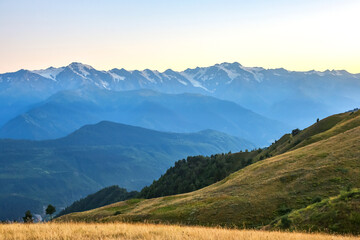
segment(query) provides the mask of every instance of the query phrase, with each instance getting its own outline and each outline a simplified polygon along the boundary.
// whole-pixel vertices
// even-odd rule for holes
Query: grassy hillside
[[[319,202],[298,210],[293,211],[275,221],[266,228],[268,229],[285,229],[307,231],[324,231],[348,234],[350,233],[355,234],[360,234],[360,192],[357,188],[348,192],[344,192],[335,197],[327,198]]]
[[[92,209],[111,204],[115,202],[123,201],[135,197],[138,193],[137,191],[133,191],[129,192],[125,189],[118,186],[111,186],[103,189],[93,194],[91,194],[86,197],[74,202],[74,203],[62,210],[57,216],[61,216],[69,213],[76,212],[84,211]]]
[[[350,112],[333,115],[323,119],[317,122],[309,127],[297,132],[297,134],[294,130],[294,134],[286,134],[281,138],[277,141],[276,141],[264,151],[256,157],[257,161],[271,156],[275,156],[316,142],[346,131],[360,125],[360,111],[355,112]]]
[[[131,190],[140,189],[157,178],[177,160],[190,155],[209,154],[240,149],[243,142],[239,139],[219,132],[209,130],[196,133],[183,134],[160,132],[142,128],[108,122],[102,122],[98,124],[85,126],[67,137],[55,140],[41,141],[7,140],[0,140],[0,204],[1,208],[0,219],[9,219],[20,218],[27,209],[38,214],[43,212],[42,206],[49,204],[56,206],[58,210],[87,195],[95,192],[104,187],[116,184]],[[30,208],[28,199],[33,200]]]
[[[150,198],[166,196],[194,191],[210,185],[225,178],[232,173],[249,165],[255,162],[269,157],[272,155],[277,155],[295,148],[306,145],[312,137],[314,142],[322,139],[318,137],[313,137],[317,134],[326,135],[327,131],[331,129],[338,123],[346,123],[340,126],[353,126],[346,122],[358,122],[358,113],[346,113],[331,116],[320,121],[306,129],[299,131],[293,131],[293,133],[284,135],[279,141],[275,141],[269,148],[255,150],[235,153],[217,154],[208,157],[202,156],[195,156],[185,159],[177,161],[174,166],[168,169],[165,174],[155,181],[149,186],[143,188],[137,198]],[[92,204],[93,207],[87,209],[92,209],[103,206],[101,200],[98,205]],[[112,199],[111,203],[117,202],[117,199]],[[340,129],[338,126],[334,129]],[[72,209],[71,205],[68,209]],[[96,194],[91,195],[96,197]],[[331,133],[336,132],[332,130]]]
[[[86,212],[76,213],[61,217],[58,221],[122,221],[126,220],[137,221],[171,222],[175,223],[248,227],[259,227],[268,224],[278,217],[282,216],[293,210],[304,208],[309,205],[319,197],[323,199],[337,195],[343,190],[354,187],[360,187],[360,126],[352,123],[359,121],[359,112],[355,113],[345,113],[338,116],[342,119],[331,126],[322,130],[318,133],[303,139],[308,140],[312,138],[320,140],[311,144],[305,144],[302,148],[294,146],[291,151],[255,163],[240,170],[221,181],[199,190],[190,193],[146,200],[136,199],[121,202]],[[319,128],[316,124],[303,132]],[[284,145],[289,144],[287,140]],[[280,144],[281,140],[275,144]]]

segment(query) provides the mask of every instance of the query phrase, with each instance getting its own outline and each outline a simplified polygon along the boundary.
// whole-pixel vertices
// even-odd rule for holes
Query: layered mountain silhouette
[[[25,113],[20,115],[6,123],[0,130],[0,138],[41,140],[62,137],[86,124],[91,124],[105,120],[139,126],[162,131],[175,132],[192,132],[207,129],[212,129],[230,134],[250,141],[259,146],[266,146],[290,128],[285,124],[269,119],[242,107],[235,103],[198,94],[166,94],[148,90],[123,91],[119,92],[92,88],[59,92]]]
[[[12,73],[0,74],[0,98],[7,100],[0,105],[4,113],[0,119],[0,125],[14,117],[30,104],[36,103],[40,100],[44,100],[55,93],[64,90],[74,90],[85,86],[118,91],[144,89],[150,89],[166,93],[199,93],[235,102],[247,108],[264,115],[300,127],[305,127],[313,122],[317,117],[321,118],[331,114],[353,108],[359,105],[360,74],[351,74],[345,71],[328,71],[321,72],[317,71],[297,72],[280,69],[266,69],[258,67],[251,68],[245,67],[238,63],[223,63],[208,67],[189,69],[179,72],[169,69],[163,72],[154,71],[147,69],[140,71],[128,71],[124,69],[114,69],[107,71],[99,71],[88,65],[77,63],[72,63],[65,67],[55,68],[51,67],[47,69],[34,71],[22,70]]]

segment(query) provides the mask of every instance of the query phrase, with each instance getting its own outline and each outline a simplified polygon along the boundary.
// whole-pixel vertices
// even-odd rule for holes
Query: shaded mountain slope
[[[149,90],[143,90],[122,92],[94,89],[83,89],[74,91],[67,91],[56,94],[43,103],[27,112],[16,117],[3,126],[0,130],[0,137],[18,139],[34,139],[41,140],[62,137],[72,132],[85,124],[92,124],[104,120],[112,121],[161,131],[180,132],[192,132],[208,129],[220,131],[246,139],[260,146],[268,145],[270,141],[279,137],[287,130],[289,130],[287,126],[279,122],[264,117],[240,106],[232,102],[217,99],[212,97],[196,94],[165,94]]]
[[[221,181],[199,190],[189,193],[146,200],[131,200],[80,213],[74,213],[61,217],[58,221],[120,221],[124,220],[166,222],[191,224],[259,227],[268,224],[274,219],[294,210],[306,207],[317,197],[325,198],[338,195],[341,191],[350,187],[360,187],[360,128],[357,124],[351,129],[311,144],[253,164],[240,170]],[[350,114],[345,112],[344,116]]]
[[[246,146],[247,142],[220,132],[209,130],[196,133],[181,134],[160,132],[147,129],[109,122],[101,122],[95,125],[85,126],[66,137],[60,139],[44,141],[0,140],[0,183],[1,187],[0,199],[11,204],[6,198],[11,197],[17,197],[21,200],[30,198],[38,203],[36,209],[30,209],[35,213],[43,213],[39,206],[51,203],[60,209],[79,199],[104,187],[117,184],[130,190],[139,189],[155,180],[178,159],[181,159],[189,155],[210,154],[221,152],[233,151]],[[20,217],[9,211],[0,213],[1,219]],[[27,211],[20,206],[21,211]],[[9,210],[12,205],[8,205]]]

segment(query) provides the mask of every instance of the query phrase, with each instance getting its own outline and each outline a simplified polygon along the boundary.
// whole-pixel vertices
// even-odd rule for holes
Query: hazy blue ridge
[[[39,140],[59,138],[67,135],[86,124],[92,124],[105,120],[148,128],[161,131],[174,132],[193,132],[208,129],[212,129],[230,134],[250,141],[259,146],[266,146],[279,137],[285,132],[291,129],[288,125],[265,117],[251,111],[233,102],[217,99],[213,97],[197,94],[166,94],[150,90],[138,90],[117,92],[92,88],[63,91],[55,94],[25,113],[19,115],[8,122],[0,129],[0,137],[3,138]]]
[[[43,207],[50,203],[60,209],[79,199],[104,187],[112,185],[118,185],[129,190],[139,190],[156,179],[178,160],[191,155],[205,155],[254,148],[254,145],[247,141],[217,131],[209,130],[193,133],[176,133],[162,132],[121,124],[105,121],[92,125],[87,125],[61,139],[40,141],[0,139],[0,219],[19,219],[25,211],[29,209],[36,213],[43,213]]]

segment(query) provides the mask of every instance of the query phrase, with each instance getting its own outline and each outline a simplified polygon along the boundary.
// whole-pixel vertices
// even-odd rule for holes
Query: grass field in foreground
[[[273,232],[246,230],[238,230],[218,228],[194,227],[170,225],[139,224],[119,223],[113,223],[97,224],[93,223],[89,224],[83,223],[45,223],[43,224],[0,224],[0,240],[32,240],[36,239],[43,240],[70,240],[97,239],[101,240],[110,239],[141,239],[166,240],[170,239],[174,240],[193,239],[233,239],[239,240],[243,239],[250,240],[305,240],[351,240],[360,239],[359,237],[319,234],[294,233],[280,232]]]

